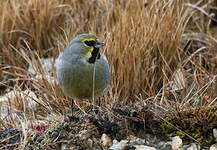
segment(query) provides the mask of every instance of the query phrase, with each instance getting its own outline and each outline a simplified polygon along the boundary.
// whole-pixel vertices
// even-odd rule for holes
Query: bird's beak
[[[94,47],[97,48],[99,48],[106,45],[105,43],[99,40],[96,40],[96,43]]]

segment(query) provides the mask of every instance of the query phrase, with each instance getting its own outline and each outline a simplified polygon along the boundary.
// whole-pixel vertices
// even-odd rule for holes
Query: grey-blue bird
[[[64,51],[64,52],[60,54],[55,63],[56,69],[57,78],[58,82],[64,93],[72,98],[77,99],[89,99],[100,96],[103,92],[108,86],[109,82],[109,65],[106,56],[100,54],[100,48],[106,44],[102,42],[93,34],[80,34],[75,37],[70,43]]]

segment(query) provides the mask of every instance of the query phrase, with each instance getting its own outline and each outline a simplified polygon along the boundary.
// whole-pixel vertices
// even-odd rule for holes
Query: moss
[[[165,118],[168,123],[164,122],[160,125],[161,130],[162,128],[162,133],[166,139],[170,138],[170,137],[178,135],[179,137],[183,139],[184,144],[188,144],[192,142],[199,142],[203,145],[210,145],[215,143],[215,140],[213,136],[213,128],[217,128],[217,106],[209,106],[207,107],[202,107],[195,109],[189,109],[185,111],[175,112],[170,113],[166,118]],[[189,134],[192,138],[188,137]],[[193,140],[194,137],[196,141]]]

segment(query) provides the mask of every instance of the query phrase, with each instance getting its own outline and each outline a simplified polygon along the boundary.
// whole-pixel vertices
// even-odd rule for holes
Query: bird
[[[88,33],[83,33],[85,34],[80,34],[74,37],[69,44],[62,53],[61,52],[55,62],[56,70],[56,74],[59,85],[65,94],[70,97],[74,100],[80,100],[87,99],[96,98],[100,97],[107,88],[109,84],[109,79],[110,75],[109,68],[109,64],[106,56],[101,53],[101,47],[105,46],[105,43],[99,40],[94,34]]]

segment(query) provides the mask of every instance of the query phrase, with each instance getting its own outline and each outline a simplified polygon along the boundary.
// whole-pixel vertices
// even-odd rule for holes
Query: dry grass
[[[76,34],[81,33],[88,32],[96,34],[101,39],[107,43],[104,52],[109,59],[111,74],[110,84],[109,88],[103,97],[102,104],[107,104],[111,105],[119,103],[125,104],[139,100],[150,99],[156,104],[166,108],[167,110],[176,109],[191,108],[216,104],[216,83],[215,79],[216,67],[215,48],[217,41],[213,32],[216,29],[210,28],[211,19],[210,12],[217,7],[210,0],[204,1],[190,2],[182,0],[174,1],[149,1],[145,2],[140,0],[114,1],[103,0],[99,1],[92,0],[86,1],[72,0],[31,0],[27,1],[23,0],[6,0],[1,2],[0,9],[0,64],[0,73],[1,91],[2,95],[8,91],[13,90],[23,91],[28,89],[33,91],[37,95],[37,99],[33,99],[39,104],[37,113],[45,117],[44,112],[58,112],[67,111],[70,101],[70,99],[64,95],[56,83],[47,82],[46,73],[42,68],[39,59],[50,57],[55,58],[66,46],[69,42]],[[36,77],[28,73],[27,68],[31,64],[39,76]]]

